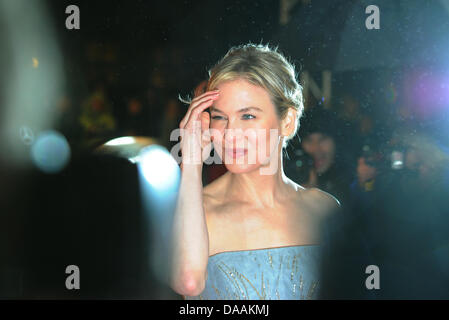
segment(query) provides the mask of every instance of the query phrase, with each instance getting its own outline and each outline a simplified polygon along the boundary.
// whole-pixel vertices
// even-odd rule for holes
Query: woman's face
[[[275,108],[267,91],[260,87],[239,79],[221,83],[217,87],[220,95],[211,108],[211,121],[210,125],[214,147],[216,151],[229,171],[236,173],[249,172],[269,163],[272,157],[278,150],[280,139],[280,125]],[[276,130],[271,132],[272,139],[270,139],[270,130]]]

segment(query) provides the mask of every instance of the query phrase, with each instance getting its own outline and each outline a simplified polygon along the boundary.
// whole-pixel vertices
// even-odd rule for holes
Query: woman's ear
[[[283,121],[282,130],[282,135],[287,136],[289,136],[294,132],[296,124],[296,116],[297,114],[295,109],[293,108],[289,108],[289,109],[286,116]]]

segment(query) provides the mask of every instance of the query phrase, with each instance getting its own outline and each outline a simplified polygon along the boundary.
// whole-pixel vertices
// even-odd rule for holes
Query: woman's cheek
[[[213,140],[213,144],[214,148],[219,154],[220,156],[222,153],[222,143],[221,139],[214,138]]]
[[[270,158],[273,144],[271,140],[270,139],[270,130],[268,129],[261,129],[257,131],[257,136],[251,138],[251,144],[256,146],[257,152],[257,162],[263,164],[265,164],[268,160]]]
[[[269,139],[268,144],[267,142],[268,147],[267,154],[268,152],[268,157],[271,159],[278,151],[278,146],[280,142],[280,140],[279,131],[276,129],[272,129],[270,132],[268,139]]]
[[[221,142],[223,139],[223,130],[216,126],[211,126],[209,130],[210,136],[211,136],[211,140],[214,144],[214,146],[218,146],[220,144],[221,146]]]

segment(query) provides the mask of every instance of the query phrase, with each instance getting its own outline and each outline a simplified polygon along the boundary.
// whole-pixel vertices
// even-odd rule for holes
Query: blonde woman
[[[181,143],[182,157],[182,176],[173,229],[171,287],[186,299],[308,299],[317,297],[319,285],[320,230],[324,219],[339,208],[339,203],[334,197],[316,188],[306,189],[288,178],[284,173],[282,163],[282,150],[296,133],[303,110],[302,88],[297,82],[294,68],[281,53],[267,46],[248,44],[233,48],[210,70],[206,91],[192,100],[185,116],[180,123],[180,128],[184,130]],[[205,187],[202,184],[202,162],[210,150],[210,143],[229,171]]]

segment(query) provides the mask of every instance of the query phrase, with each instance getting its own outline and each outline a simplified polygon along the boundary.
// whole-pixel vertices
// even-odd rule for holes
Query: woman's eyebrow
[[[246,112],[250,110],[253,110],[263,112],[263,110],[257,107],[251,106],[250,107],[246,107],[239,110],[236,112]],[[214,106],[212,106],[211,109],[211,111],[215,111],[216,112],[225,114],[224,113],[224,112]]]

